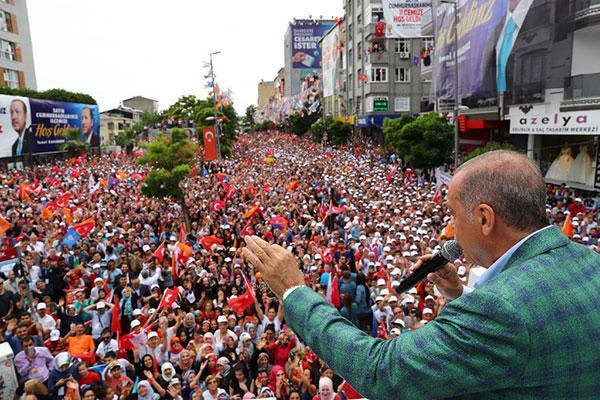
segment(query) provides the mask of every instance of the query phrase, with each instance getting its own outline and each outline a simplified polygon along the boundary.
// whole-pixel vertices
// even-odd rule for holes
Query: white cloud
[[[342,16],[342,0],[314,0],[292,1],[260,0],[253,1],[237,0],[171,0],[167,1],[147,0],[29,0],[28,5],[38,89],[60,88],[87,93],[96,98],[102,110],[118,105],[121,100],[140,94],[158,100],[161,108],[166,108],[184,94],[206,95],[203,61],[208,61],[210,52],[219,50],[223,53],[214,57],[215,69],[220,87],[232,89],[237,111],[241,113],[249,104],[256,104],[258,82],[262,79],[271,80],[283,65],[283,37],[289,22],[294,18]]]

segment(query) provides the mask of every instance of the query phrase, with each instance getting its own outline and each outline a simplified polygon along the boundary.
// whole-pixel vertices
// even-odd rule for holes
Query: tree
[[[181,96],[177,101],[177,102],[170,106],[164,113],[164,118],[172,118],[175,120],[183,120],[187,121],[194,120],[196,111],[199,101],[194,95],[188,95],[186,96]]]
[[[256,111],[256,107],[253,105],[251,105],[246,108],[245,115],[242,119],[242,124],[246,127],[250,128],[251,129],[254,127],[255,123],[254,119],[254,115]]]
[[[351,124],[335,120],[329,117],[322,117],[312,124],[310,129],[313,140],[319,143],[321,142],[325,133],[327,133],[328,142],[334,145],[338,145],[345,144],[348,140],[352,133],[353,127]]]
[[[138,160],[139,164],[150,166],[151,171],[142,185],[142,193],[147,196],[159,198],[170,198],[179,203],[182,208],[187,226],[190,226],[189,212],[185,200],[185,194],[181,186],[182,181],[189,176],[191,165],[195,162],[197,153],[197,145],[189,141],[187,132],[183,129],[175,128],[170,131],[170,137],[162,134],[158,135],[157,139],[143,146],[148,151]]]
[[[65,142],[60,145],[61,150],[66,151],[70,157],[76,157],[80,155],[87,149],[89,145],[85,142],[81,140],[81,131],[78,129],[68,129],[66,133]]]
[[[461,164],[467,162],[469,160],[487,152],[498,150],[514,150],[514,146],[507,142],[500,143],[493,141],[489,141],[484,147],[480,147],[471,152],[465,156],[461,158]]]
[[[0,94],[27,97],[36,99],[53,100],[55,101],[70,102],[95,105],[97,103],[94,98],[87,94],[67,91],[63,89],[52,89],[40,92],[30,89],[23,88],[15,89],[5,86],[0,87]]]
[[[290,127],[290,131],[298,136],[300,136],[310,131],[312,124],[316,122],[320,117],[320,113],[312,113],[310,114],[302,112],[304,113],[297,113],[290,115],[288,119]]]
[[[399,118],[393,119],[385,118],[384,123],[382,129],[384,133],[384,142],[386,146],[390,146],[398,148],[398,141],[400,140],[402,128],[406,125],[413,122],[415,118],[408,114],[402,114]]]
[[[159,113],[154,111],[147,110],[143,112],[142,118],[142,122],[144,126],[149,128],[153,127],[156,123],[160,122],[161,118],[160,114]]]
[[[400,132],[390,127],[390,123],[387,120],[387,133],[385,122],[384,125],[384,132],[386,136],[390,135],[390,139],[401,158],[414,168],[427,169],[439,166],[449,161],[453,148],[453,137],[452,133],[453,129],[447,120],[434,113],[430,113],[420,117],[413,121],[402,126]]]
[[[330,118],[326,117],[322,117],[312,124],[310,129],[312,138],[314,142],[320,143],[322,142],[324,133],[325,133],[330,122]]]
[[[118,133],[115,139],[115,143],[123,149],[127,149],[131,145],[135,144],[136,132],[133,130],[128,130],[122,131]]]

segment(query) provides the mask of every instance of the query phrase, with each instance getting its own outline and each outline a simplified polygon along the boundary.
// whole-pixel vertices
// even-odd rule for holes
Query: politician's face
[[[459,194],[462,190],[463,174],[459,173],[452,180],[449,188],[447,202],[448,210],[452,218],[452,222],[454,226],[455,234],[455,238],[463,250],[466,259],[478,265],[483,265],[481,261],[486,259],[480,243],[482,237],[481,232],[477,223],[477,218],[472,215],[473,210],[467,210],[459,200]]]
[[[93,122],[91,110],[86,108],[82,111],[81,116],[81,128],[83,132],[86,136],[88,136],[92,133],[93,127]]]
[[[27,112],[24,103],[20,101],[13,101],[10,107],[11,123],[13,128],[17,133],[22,134],[25,129],[27,116]]]

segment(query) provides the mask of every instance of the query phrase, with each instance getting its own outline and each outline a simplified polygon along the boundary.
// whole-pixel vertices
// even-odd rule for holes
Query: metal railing
[[[576,99],[583,98],[600,97],[600,73],[596,73],[592,74],[583,74],[565,78],[565,99]],[[600,2],[600,0],[596,1]]]

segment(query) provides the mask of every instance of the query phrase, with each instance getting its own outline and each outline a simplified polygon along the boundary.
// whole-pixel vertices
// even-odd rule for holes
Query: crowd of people
[[[451,220],[444,207],[445,190],[371,146],[330,148],[288,135],[242,135],[234,145],[233,157],[214,164],[200,160],[185,183],[185,207],[169,199],[148,198],[140,194],[147,168],[135,164],[137,155],[84,156],[48,165],[2,172],[0,192],[0,225],[5,253],[16,252],[15,258],[0,265],[0,339],[12,349],[18,385],[16,396],[28,399],[242,399],[263,398],[324,400],[361,397],[286,326],[282,305],[242,257],[245,235],[256,235],[291,250],[304,271],[307,284],[341,310],[342,314],[367,334],[389,340],[425,326],[436,318],[446,301],[428,281],[405,293],[396,293],[396,288],[419,257],[435,251],[454,235]],[[597,206],[590,197],[575,195],[569,187],[548,187],[548,223],[563,226],[568,218],[573,239],[598,251],[599,232]],[[460,258],[454,264],[467,285],[471,265]],[[5,375],[1,390],[8,389]]]

